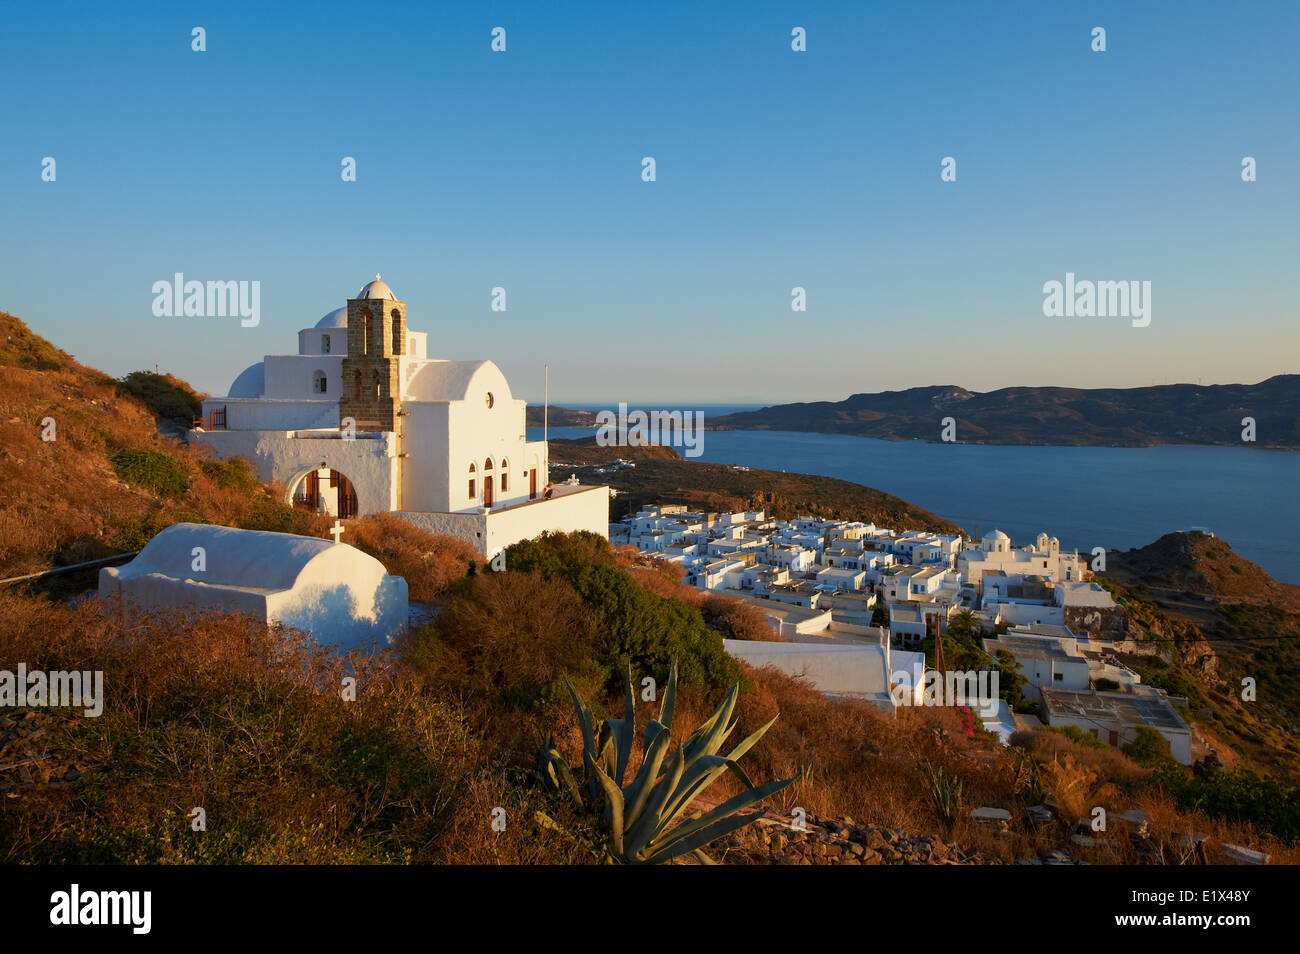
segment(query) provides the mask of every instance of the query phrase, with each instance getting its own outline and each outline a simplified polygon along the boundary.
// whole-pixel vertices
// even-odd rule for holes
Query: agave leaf
[[[695,731],[685,744],[688,762],[698,754],[716,754],[735,703],[739,688],[739,683],[735,683],[711,717]]]
[[[733,815],[720,819],[688,836],[678,839],[673,839],[663,846],[657,848],[646,860],[646,864],[660,864],[685,854],[694,852],[709,843],[749,824],[762,815],[760,811],[746,814]]]
[[[568,792],[580,810],[583,806],[581,791],[567,763],[558,751],[552,750],[548,756],[548,770],[552,778],[556,780],[556,787],[561,789],[561,782],[564,790]]]
[[[597,766],[596,771],[596,778],[605,794],[607,799],[607,808],[609,812],[610,836],[609,846],[611,854],[620,859],[623,857],[623,810],[624,806],[622,792],[612,780]]]
[[[667,726],[655,719],[651,719],[647,724],[643,742],[643,750],[648,750],[660,733],[668,730]]]
[[[730,770],[750,789],[755,787],[747,775],[736,762],[728,757],[716,756],[701,757],[696,761],[680,784],[678,793],[666,810],[663,825],[666,828],[687,809],[696,796],[721,775],[723,771]]]
[[[629,661],[626,674],[625,695],[625,711],[623,720],[619,720],[615,723],[614,730],[617,741],[617,756],[616,773],[613,777],[621,789],[623,785],[627,766],[633,745],[635,726],[635,720],[631,665]]]
[[[565,683],[573,700],[579,723],[583,740],[583,758],[584,770],[591,795],[595,797],[599,790],[592,774],[595,768],[596,752],[597,754],[591,713],[569,680],[565,676]]]
[[[731,749],[727,754],[727,759],[738,760],[755,745],[777,720],[779,713],[769,721]]]
[[[690,853],[695,856],[699,860],[701,864],[712,866],[716,865],[715,861],[701,849],[696,849]]]
[[[679,785],[685,766],[684,752],[679,745],[667,770],[652,789],[648,791],[649,799],[635,824],[631,824],[627,832],[626,847],[629,857],[636,858],[654,839],[662,834],[665,828],[661,814],[664,805]]]
[[[775,780],[739,793],[698,818],[686,822],[671,831],[665,844],[672,843],[692,835],[743,809],[764,799],[797,781],[797,776],[784,780]],[[660,850],[664,845],[656,845],[655,850]],[[699,842],[695,847],[706,842]]]
[[[645,753],[642,764],[634,780],[625,793],[625,799],[630,805],[625,819],[630,827],[640,815],[649,797],[656,780],[659,776],[661,766],[671,743],[671,734],[664,730],[655,739]]]
[[[665,728],[671,730],[674,716],[678,669],[676,657],[671,663],[668,683],[665,692],[659,719]]]
[[[617,751],[617,740],[618,724],[622,720],[607,720],[600,725],[598,746],[600,763],[606,775],[613,779],[615,775],[618,756]]]

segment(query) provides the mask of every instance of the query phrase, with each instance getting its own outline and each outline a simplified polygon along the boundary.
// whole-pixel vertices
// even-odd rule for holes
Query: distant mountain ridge
[[[1052,387],[1010,387],[980,394],[955,385],[918,387],[899,391],[855,394],[842,401],[786,404],[708,419],[708,429],[787,430],[845,434],[889,440],[941,440],[942,419],[950,416],[956,420],[956,442],[964,443],[1141,446],[1170,444],[1241,445],[1245,418],[1254,418],[1256,447],[1300,448],[1300,374],[1276,375],[1257,384],[1208,385],[1181,384],[1119,389],[1087,389]]]

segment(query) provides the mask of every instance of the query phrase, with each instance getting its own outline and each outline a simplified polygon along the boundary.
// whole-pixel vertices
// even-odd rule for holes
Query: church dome
[[[468,400],[473,396],[493,395],[493,402],[511,400],[508,383],[499,368],[491,360],[455,361],[428,361],[417,371],[404,390],[403,399],[414,401],[441,402]]]
[[[240,373],[230,387],[227,397],[236,398],[261,398],[264,392],[264,362],[258,362]]]
[[[1009,541],[1009,536],[1000,530],[995,529],[984,535],[982,539],[986,541]]]
[[[378,272],[374,280],[368,283],[361,288],[357,296],[358,299],[377,299],[396,300],[395,296],[387,284],[382,281]]]
[[[347,309],[345,305],[328,313],[321,318],[313,327],[317,329],[341,329],[347,327]]]

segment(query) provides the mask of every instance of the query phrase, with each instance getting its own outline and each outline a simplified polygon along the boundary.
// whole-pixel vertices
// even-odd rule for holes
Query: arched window
[[[313,384],[313,392],[319,394],[324,394],[327,390],[327,381],[325,373],[319,369],[313,372],[312,380]]]
[[[321,354],[329,354],[331,351],[331,342],[329,333],[321,336]]]
[[[500,489],[503,495],[508,491],[508,459],[503,458],[500,463]]]
[[[493,470],[493,463],[490,457],[485,460],[483,467],[485,472]]]
[[[367,355],[371,353],[372,341],[372,330],[371,313],[368,308],[362,308],[360,314],[362,319],[363,331],[363,349],[362,354]]]
[[[400,312],[396,307],[391,311],[392,327],[392,350],[394,355],[399,355],[403,354],[403,337],[401,327]]]
[[[476,469],[475,464],[471,462],[469,466],[468,493],[469,498],[473,500],[477,498],[476,487]]]

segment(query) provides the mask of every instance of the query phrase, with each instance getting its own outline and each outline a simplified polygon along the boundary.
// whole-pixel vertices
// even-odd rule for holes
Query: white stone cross
[[[337,518],[335,525],[328,530],[334,537],[334,543],[340,543],[340,537],[346,528]]]

